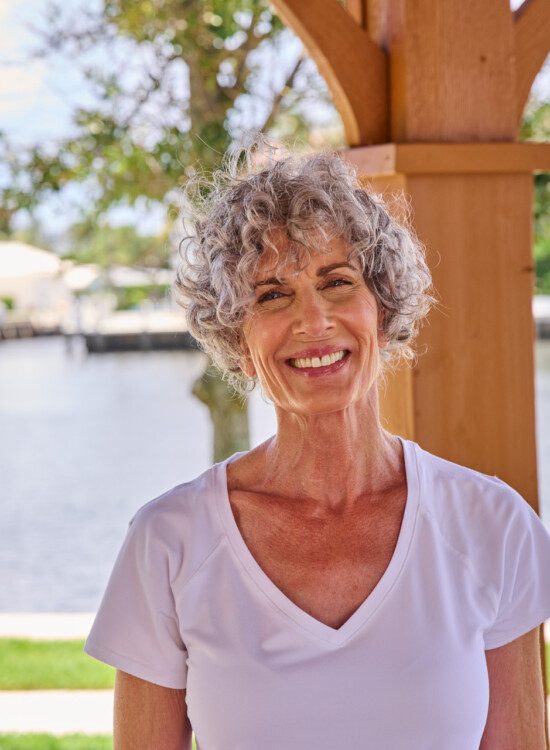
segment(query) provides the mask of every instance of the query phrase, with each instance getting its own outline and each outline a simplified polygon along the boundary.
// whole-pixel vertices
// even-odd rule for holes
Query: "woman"
[[[434,300],[422,246],[411,230],[395,222],[382,199],[361,187],[350,167],[337,154],[291,157],[213,185],[203,213],[195,217],[195,232],[176,283],[193,335],[241,394],[257,381],[273,404],[277,419],[277,433],[253,450],[240,452],[141,507],[132,519],[84,650],[116,668],[115,748],[189,748],[192,727],[199,750],[471,750],[504,748],[489,707],[488,654],[532,631],[550,614],[550,536],[526,500],[501,480],[446,460],[383,428],[379,419],[378,378],[401,357],[412,358],[411,342]],[[544,748],[541,686],[521,687],[517,739],[508,747]],[[511,691],[500,700],[497,685],[490,696],[497,712],[513,697]],[[528,663],[524,676],[532,678],[534,666]]]

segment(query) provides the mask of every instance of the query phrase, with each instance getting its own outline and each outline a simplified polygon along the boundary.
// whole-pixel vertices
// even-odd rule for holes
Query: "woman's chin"
[[[327,415],[333,413],[342,412],[348,409],[357,401],[357,394],[346,398],[340,393],[328,394],[321,398],[317,395],[312,394],[308,396],[290,398],[285,401],[274,401],[271,399],[275,406],[285,412],[302,416],[303,417],[311,417],[319,415]]]

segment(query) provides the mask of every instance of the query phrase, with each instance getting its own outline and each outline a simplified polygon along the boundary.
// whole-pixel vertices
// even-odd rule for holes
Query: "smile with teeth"
[[[310,368],[323,367],[334,363],[340,360],[345,356],[346,352],[345,350],[340,350],[342,351],[332,353],[332,354],[321,357],[292,359],[290,361],[291,366],[298,368]]]

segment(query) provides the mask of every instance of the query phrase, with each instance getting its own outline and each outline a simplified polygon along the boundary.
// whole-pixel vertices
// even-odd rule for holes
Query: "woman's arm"
[[[489,676],[490,695],[488,717],[479,750],[546,750],[544,719],[544,693],[540,655],[539,626],[506,645],[485,651]]]
[[[192,730],[187,714],[184,689],[176,689],[164,687],[139,678],[117,669],[116,673],[114,697],[114,721],[113,730],[114,750],[177,750],[192,750]]]

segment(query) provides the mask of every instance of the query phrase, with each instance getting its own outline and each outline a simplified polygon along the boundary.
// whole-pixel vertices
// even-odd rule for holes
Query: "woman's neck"
[[[404,473],[404,457],[399,439],[384,429],[379,422],[377,388],[370,389],[367,400],[353,403],[344,411],[303,416],[297,416],[285,411],[277,410],[278,432],[236,463],[242,464],[240,472],[236,465],[231,472],[240,488],[298,501],[315,502],[321,510],[343,512],[355,505],[357,500],[379,496],[402,484]]]

